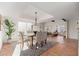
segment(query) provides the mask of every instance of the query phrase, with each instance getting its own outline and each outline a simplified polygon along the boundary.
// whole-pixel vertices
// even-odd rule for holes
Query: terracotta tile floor
[[[40,56],[77,56],[78,54],[78,41],[73,39],[65,39],[63,43],[59,43],[55,46],[49,49],[47,49],[49,50],[45,52]],[[56,40],[57,40],[57,39],[56,38]]]

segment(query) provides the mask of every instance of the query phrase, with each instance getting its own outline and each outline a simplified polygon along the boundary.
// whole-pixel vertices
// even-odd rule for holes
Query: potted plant
[[[14,28],[14,22],[13,24],[12,20],[8,19],[5,19],[6,31],[7,32],[5,32],[8,37],[8,40],[11,40],[11,36],[14,31],[15,31]]]

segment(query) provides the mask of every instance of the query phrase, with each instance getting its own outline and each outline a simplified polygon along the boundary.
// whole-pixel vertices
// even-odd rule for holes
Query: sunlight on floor
[[[14,51],[12,56],[20,56],[20,52],[23,50],[24,50],[28,49],[27,42],[25,42],[24,45],[23,49],[20,48],[20,44],[17,44]]]
[[[62,36],[57,36],[57,42],[62,43],[64,43],[64,37]]]
[[[17,44],[14,51],[12,56],[20,56],[21,49],[20,48],[20,44]]]
[[[25,41],[23,50],[29,49],[28,48],[27,43]]]

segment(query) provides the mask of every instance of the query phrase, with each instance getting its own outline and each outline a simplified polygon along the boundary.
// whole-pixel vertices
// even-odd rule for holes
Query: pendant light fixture
[[[40,29],[38,29],[37,18],[37,10],[35,13],[35,20],[34,18],[35,21],[33,26],[33,30],[36,36],[36,32]]]
[[[35,12],[35,25],[37,25],[37,12]]]

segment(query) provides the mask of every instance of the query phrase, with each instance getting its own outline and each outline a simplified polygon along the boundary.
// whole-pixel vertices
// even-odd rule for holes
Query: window
[[[26,29],[27,31],[31,31],[32,29],[32,23],[26,23]]]
[[[32,29],[32,23],[22,22],[18,22],[18,31],[25,32],[33,30]]]
[[[18,31],[25,32],[26,30],[26,23],[24,22],[18,22]]]

